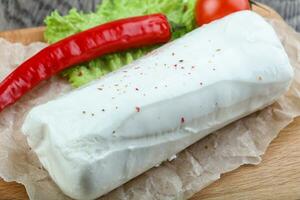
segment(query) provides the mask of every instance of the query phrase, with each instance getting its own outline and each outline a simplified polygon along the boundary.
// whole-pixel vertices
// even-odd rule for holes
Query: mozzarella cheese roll
[[[27,138],[29,144],[37,154],[39,159],[52,178],[65,194],[76,199],[94,199],[112,190],[171,157],[214,131],[223,127],[234,121],[263,108],[271,104],[289,89],[293,76],[293,71],[287,55],[274,30],[262,17],[250,11],[243,11],[231,15],[195,30],[181,38],[167,44],[129,65],[102,78],[86,86],[73,91],[45,104],[33,108],[27,116],[22,129]]]

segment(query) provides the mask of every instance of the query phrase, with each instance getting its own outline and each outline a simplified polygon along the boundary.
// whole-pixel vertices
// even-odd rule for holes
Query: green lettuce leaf
[[[46,27],[45,38],[48,43],[54,43],[68,36],[107,22],[122,18],[157,13],[164,13],[172,24],[173,28],[172,35],[174,39],[180,37],[195,28],[194,10],[195,0],[113,0],[104,0],[97,8],[95,13],[83,13],[73,9],[69,11],[68,15],[62,16],[56,11],[52,12],[45,20]],[[126,52],[112,54],[103,56],[92,61],[70,68],[62,72],[62,75],[68,79],[72,86],[77,87],[81,86],[123,66],[130,63],[144,55],[158,46],[151,47],[148,47],[126,51]]]

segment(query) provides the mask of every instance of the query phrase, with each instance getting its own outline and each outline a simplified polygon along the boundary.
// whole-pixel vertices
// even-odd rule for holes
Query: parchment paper
[[[231,171],[244,164],[260,164],[261,156],[266,150],[271,141],[275,138],[282,129],[292,122],[294,117],[300,116],[300,35],[280,20],[270,20],[282,41],[287,51],[295,71],[295,79],[288,93],[283,96],[273,105],[234,123],[214,133],[193,145],[178,155],[173,161],[164,163],[160,166],[156,167],[99,199],[108,200],[140,200],[161,199],[165,200],[172,199],[186,199],[218,179],[221,174]],[[25,185],[30,199],[37,200],[63,200],[68,199],[52,181],[47,172],[41,165],[37,157],[29,147],[25,138],[19,130],[27,111],[34,106],[53,98],[70,89],[68,85],[56,77],[50,81],[46,82],[29,94],[15,105],[0,114],[0,177],[7,181],[16,181]],[[45,46],[45,44],[37,43],[26,47],[19,44],[12,44],[0,39],[0,78],[9,72],[5,70],[14,68],[28,57]]]

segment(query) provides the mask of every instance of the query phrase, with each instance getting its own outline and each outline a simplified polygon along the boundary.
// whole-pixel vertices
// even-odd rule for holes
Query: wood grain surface
[[[65,14],[72,8],[76,8],[79,10],[87,12],[95,10],[97,5],[102,1],[100,0],[0,0],[0,30],[15,29],[42,26],[44,18],[48,15],[54,10],[58,10],[60,13]],[[283,16],[286,21],[299,31],[300,31],[300,0],[255,0],[262,3],[263,3],[272,7]],[[146,0],[139,0],[144,1]]]
[[[291,125],[281,132],[278,138],[274,140],[263,157],[263,160],[261,164],[257,166],[243,166],[232,172],[223,175],[221,179],[211,185],[195,195],[191,200],[251,200],[300,200],[300,122],[300,118],[297,118]]]
[[[32,42],[39,41],[44,42],[43,31],[44,33],[45,27],[37,27],[35,28],[19,29],[8,31],[4,31],[0,32],[0,37],[5,38],[11,42],[19,42],[23,44],[29,44]]]
[[[257,166],[243,166],[236,170],[226,174],[219,180],[195,195],[191,200],[221,200],[225,199],[236,200],[300,200],[300,118],[298,118],[288,127],[282,131],[278,138],[274,140],[268,149],[267,153],[263,157],[263,162]],[[8,32],[0,32],[0,37],[4,37],[12,41],[17,41],[25,43],[36,41],[40,41],[42,38],[43,27]],[[0,179],[0,200],[19,200],[28,199],[25,189],[22,185],[15,183],[7,183]],[[255,8],[255,10],[264,16],[270,16],[280,18],[280,16],[270,9],[266,10],[265,9]]]

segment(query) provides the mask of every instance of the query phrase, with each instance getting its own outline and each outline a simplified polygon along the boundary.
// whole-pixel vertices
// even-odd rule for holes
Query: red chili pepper
[[[128,18],[119,20],[105,24],[96,27],[74,35],[62,40],[47,47],[23,63],[6,78],[0,85],[0,111],[9,105],[14,103],[26,93],[42,81],[47,79],[56,74],[62,70],[74,65],[99,57],[103,55],[132,48],[142,47],[148,45],[168,42],[171,38],[171,27],[166,17],[161,14],[154,14],[152,15]]]

